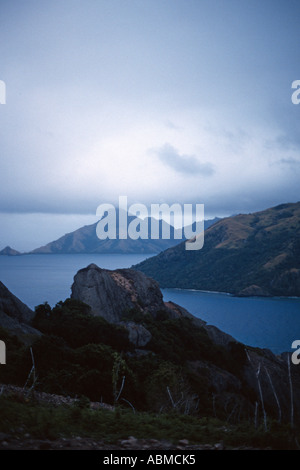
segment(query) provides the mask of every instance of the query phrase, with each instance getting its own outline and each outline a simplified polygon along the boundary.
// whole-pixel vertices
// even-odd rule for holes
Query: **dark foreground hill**
[[[193,288],[201,290],[226,292],[238,295],[245,295],[300,296],[300,202],[296,203],[284,204],[263,211],[250,214],[242,214],[220,220],[205,231],[204,247],[197,251],[186,251],[183,243],[169,249],[135,266],[135,269],[140,270],[158,281],[161,287]]]
[[[196,442],[200,434],[209,437],[208,420],[220,420],[213,426],[229,441],[231,429],[243,429],[242,433],[234,442],[250,443],[244,429],[263,433],[265,437],[292,429],[292,435],[300,424],[300,368],[291,362],[290,352],[276,356],[270,351],[241,344],[227,334],[195,317],[178,305],[164,301],[157,282],[141,273],[130,269],[104,270],[93,264],[77,272],[72,288],[72,297],[51,308],[47,303],[37,306],[34,313],[25,309],[3,285],[1,302],[5,307],[7,316],[30,327],[30,347],[23,336],[17,334],[15,324],[3,323],[0,329],[0,338],[7,346],[7,364],[1,366],[1,382],[23,387],[26,400],[35,391],[80,398],[79,407],[87,407],[90,401],[110,404],[115,409],[124,409],[127,413],[125,418],[118,415],[103,428],[104,415],[81,415],[79,409],[59,412],[53,423],[56,435],[68,426],[82,423],[85,435],[92,435],[96,428],[102,436],[110,430],[118,436],[122,425],[131,430],[135,425],[140,438],[152,436],[186,438]],[[36,432],[49,433],[49,424],[53,419],[53,412],[12,407],[6,402],[1,405],[6,428],[19,429],[19,421],[30,422]],[[175,420],[170,430],[163,415]],[[157,418],[146,417],[139,413],[153,413]],[[145,429],[141,422],[148,423]],[[183,427],[188,426],[188,431],[183,431]],[[59,419],[64,419],[58,427]]]

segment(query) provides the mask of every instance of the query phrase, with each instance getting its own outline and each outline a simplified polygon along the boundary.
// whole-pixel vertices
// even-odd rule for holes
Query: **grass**
[[[86,406],[82,407],[76,405],[55,407],[36,403],[31,401],[25,402],[15,397],[0,397],[0,431],[16,436],[21,437],[28,433],[34,438],[41,439],[55,439],[61,437],[72,437],[77,436],[97,439],[110,443],[115,443],[132,435],[139,439],[149,439],[166,440],[175,443],[182,439],[188,439],[191,444],[213,444],[223,441],[227,448],[244,446],[262,448],[269,447],[273,449],[291,449],[295,447],[295,437],[289,426],[275,423],[269,423],[269,431],[265,432],[261,429],[255,429],[247,423],[242,423],[238,425],[230,425],[213,418],[201,418],[173,413],[166,414],[136,413],[120,408],[114,411],[102,410],[92,410]]]

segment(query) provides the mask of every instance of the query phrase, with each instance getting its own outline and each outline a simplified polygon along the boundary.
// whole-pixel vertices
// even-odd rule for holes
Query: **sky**
[[[129,203],[204,204],[206,218],[258,211],[281,203],[299,201],[300,161],[300,106],[292,102],[292,82],[300,79],[300,4],[298,0],[55,0],[49,2],[39,0],[0,0],[0,79],[6,85],[5,104],[0,104],[0,249],[7,245],[22,251],[34,249],[84,225],[95,222],[97,207],[103,203],[118,204],[118,196],[127,196]]]

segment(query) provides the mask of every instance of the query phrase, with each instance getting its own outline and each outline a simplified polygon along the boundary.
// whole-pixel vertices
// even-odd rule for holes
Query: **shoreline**
[[[226,292],[220,291],[212,291],[190,288],[168,287],[160,287],[161,291],[168,290],[176,290],[186,292],[194,292],[206,294],[214,294],[237,298],[241,299],[245,299],[256,298],[261,300],[262,299],[271,299],[269,300],[278,299],[282,300],[286,299],[295,300],[300,300],[300,295],[299,297],[295,296],[279,296],[267,295],[269,296],[261,295],[262,296],[256,295],[247,295],[249,296],[243,295],[243,296]]]

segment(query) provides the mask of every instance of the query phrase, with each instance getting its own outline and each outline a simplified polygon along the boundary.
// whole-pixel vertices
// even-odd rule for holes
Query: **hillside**
[[[18,251],[14,249],[9,246],[6,246],[5,248],[0,251],[0,255],[15,256],[22,254]]]
[[[117,239],[111,239],[101,240],[97,237],[96,230],[97,222],[93,224],[82,227],[70,233],[66,234],[58,239],[49,243],[30,252],[32,254],[58,254],[97,253],[121,253],[125,254],[140,253],[158,253],[168,248],[177,244],[180,240],[175,238],[175,234],[176,230],[170,225],[170,239],[164,239],[160,238],[156,240],[151,238],[150,227],[151,229],[151,218],[148,218],[148,239],[139,239],[135,240],[128,238],[124,240],[118,237],[119,228],[118,225],[118,214],[117,216]],[[219,219],[205,220],[205,228],[209,226]],[[161,235],[163,226],[168,227],[166,222],[160,220],[160,233]],[[132,216],[128,216],[128,225],[137,218]],[[186,240],[183,236],[182,240]]]
[[[2,285],[2,305],[9,305],[13,298],[15,308],[5,309],[11,317],[35,329],[35,338],[29,344],[21,339],[10,325],[0,327],[0,335],[7,348],[7,363],[1,371],[1,384],[22,387],[22,394],[0,397],[1,424],[0,432],[5,432],[13,447],[17,441],[30,445],[26,440],[29,432],[35,437],[52,439],[66,435],[82,435],[89,438],[107,439],[111,442],[134,435],[140,439],[150,438],[179,440],[188,439],[193,443],[210,443],[212,439],[221,439],[229,445],[270,444],[276,447],[295,446],[294,434],[289,431],[289,423],[295,424],[295,432],[300,423],[300,369],[290,361],[288,352],[276,357],[271,351],[243,345],[216,328],[193,316],[180,306],[170,302],[165,303],[157,282],[141,273],[130,269],[104,270],[92,264],[75,274],[71,298],[59,302],[52,308],[46,303],[36,307],[35,312],[23,312],[25,307]],[[45,393],[74,398],[79,402],[75,407],[63,407],[56,412],[56,407],[41,408],[37,398]],[[109,404],[115,410],[113,414],[92,408],[93,402]],[[291,391],[293,395],[293,413],[291,414]]]
[[[9,291],[5,285],[0,280],[0,328],[3,328],[18,338],[18,340],[26,344],[30,344],[36,336],[40,336],[40,332],[30,326],[30,322],[34,316],[34,312]]]
[[[186,251],[183,242],[139,264],[134,267],[157,280],[162,288],[166,287],[189,288],[202,290],[226,292],[238,295],[300,296],[300,202],[279,205],[266,210],[250,214],[241,214],[220,220],[205,231],[204,246],[200,251]]]

